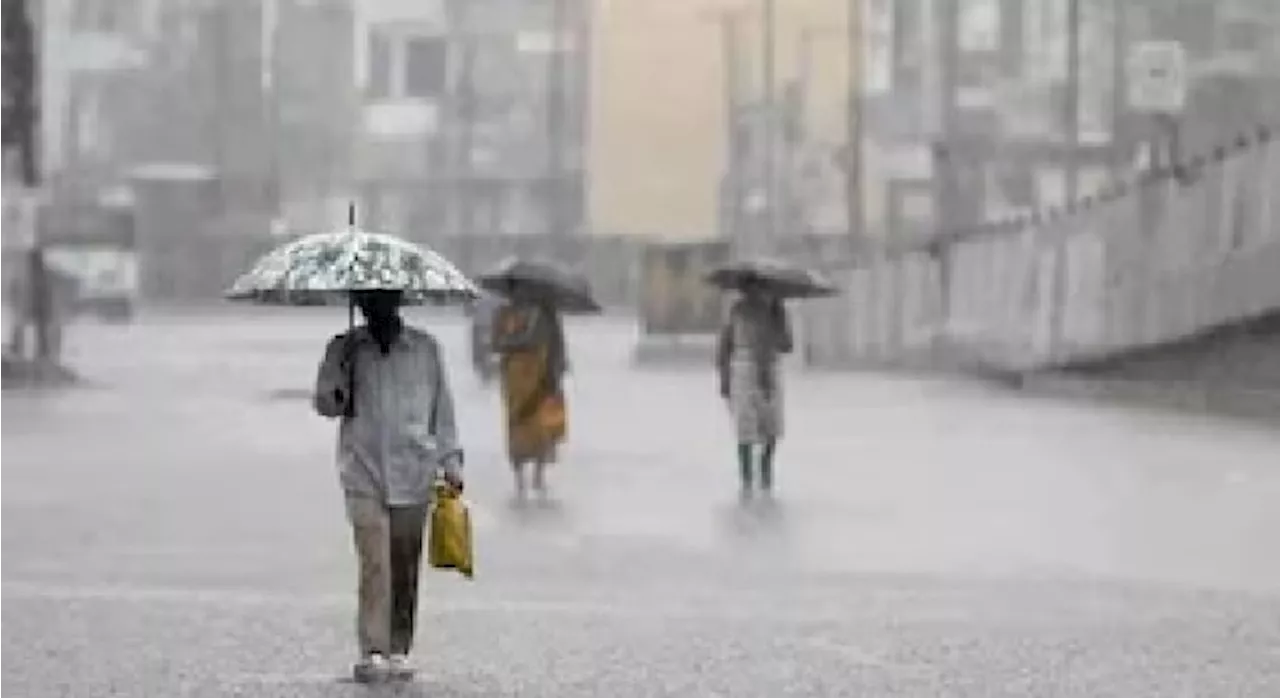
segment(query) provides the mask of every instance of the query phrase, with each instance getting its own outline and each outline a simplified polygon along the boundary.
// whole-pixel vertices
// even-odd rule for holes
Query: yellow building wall
[[[715,12],[728,8],[741,8],[741,48],[745,98],[758,98],[761,81],[760,1],[711,0],[598,0],[594,11],[592,71],[589,137],[588,211],[592,229],[605,234],[617,233],[681,239],[700,239],[716,233],[717,186],[722,172],[725,144],[725,96],[722,36]],[[821,140],[836,143],[844,141],[848,53],[846,23],[847,0],[776,0],[776,71],[778,87],[796,74],[802,28],[813,28],[809,125]]]

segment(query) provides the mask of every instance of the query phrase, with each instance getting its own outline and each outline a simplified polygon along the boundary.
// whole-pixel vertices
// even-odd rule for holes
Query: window
[[[446,90],[446,74],[447,46],[443,37],[407,37],[404,46],[404,96],[424,98],[438,97]]]
[[[383,99],[391,96],[392,72],[392,46],[389,37],[380,32],[372,32],[369,36],[368,91],[369,96],[376,99]]]
[[[72,21],[73,28],[81,31],[102,32],[113,32],[123,29],[121,20],[122,4],[117,0],[80,0],[74,5]]]
[[[434,99],[440,97],[447,90],[447,72],[448,44],[443,36],[419,33],[400,26],[387,24],[371,28],[368,37],[368,49],[366,90],[367,96],[373,99],[400,99],[407,98]]]

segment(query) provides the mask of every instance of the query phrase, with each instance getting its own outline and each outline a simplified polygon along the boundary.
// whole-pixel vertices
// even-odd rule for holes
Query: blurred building
[[[867,141],[871,159],[879,159],[868,184],[870,197],[884,199],[891,229],[924,235],[937,226],[941,176],[951,176],[957,191],[945,219],[951,225],[968,226],[989,219],[1065,203],[1069,169],[1078,172],[1078,195],[1088,196],[1112,178],[1132,173],[1138,149],[1165,148],[1172,132],[1180,134],[1180,150],[1189,153],[1275,113],[1274,58],[1280,4],[1267,0],[1204,2],[1200,0],[1143,0],[1102,4],[1079,0],[1079,65],[1069,70],[1070,0],[1023,1],[1019,0],[867,0],[869,49],[866,79]],[[1136,48],[1148,42],[1172,43],[1186,55],[1185,103],[1169,114],[1154,115],[1130,103],[1130,57]],[[1078,100],[1078,136],[1072,144],[1067,114],[1073,89]],[[954,68],[954,91],[948,93],[943,66]]]
[[[361,101],[360,135],[355,156],[355,172],[369,218],[418,236],[453,234],[565,234],[580,229],[583,218],[583,145],[588,47],[587,3],[581,0],[458,0],[363,0],[356,3],[356,81]],[[552,60],[558,50],[562,61]]]
[[[349,0],[49,0],[41,5],[44,163],[50,184],[48,223],[41,226],[44,236],[83,247],[93,230],[115,231],[123,208],[136,228],[130,235],[111,234],[112,245],[127,237],[136,257],[137,283],[146,298],[208,297],[220,288],[239,265],[269,242],[272,231],[309,229],[334,223],[333,199],[350,199],[351,151],[357,108],[355,99],[352,8]],[[91,221],[90,211],[98,211],[102,221]]]
[[[129,168],[146,163],[182,163],[211,169],[216,177],[223,207],[274,213],[319,190],[346,187],[355,110],[351,80],[333,77],[352,75],[352,14],[349,0],[256,0],[247,3],[212,0],[149,0],[145,39],[136,42],[139,60],[122,81],[125,95],[104,120],[117,135],[117,177],[127,181]],[[131,2],[102,3],[120,10]]]
[[[763,110],[761,4],[758,0],[689,0],[685,2],[657,2],[650,0],[611,0],[598,2],[594,23],[595,47],[591,86],[589,211],[593,231],[694,239],[713,235],[734,205],[756,211],[763,191],[760,175],[765,124],[771,119],[781,133],[790,121],[792,138],[779,140],[778,167],[784,190],[790,189],[794,205],[826,213],[813,218],[822,227],[844,229],[841,176],[833,167],[846,138],[848,75],[847,2],[828,0],[779,0],[775,6],[775,112]],[[726,51],[723,16],[733,15],[738,51]],[[730,141],[741,151],[730,157]]]
[[[41,106],[40,115],[41,167],[52,187],[89,191],[108,184],[129,155],[124,128],[129,116],[135,75],[146,66],[149,47],[158,39],[158,19],[162,0],[43,0],[31,4],[40,37],[39,73]]]
[[[442,0],[399,1],[359,0],[354,3],[354,81],[358,108],[357,128],[352,162],[354,183],[362,197],[361,222],[399,229],[439,229],[443,221],[444,196],[438,182],[444,160],[441,116],[446,107],[447,91],[448,20]]]
[[[354,8],[350,0],[274,0],[267,2],[264,41],[271,59],[265,62],[262,81],[269,98],[267,123],[272,134],[273,173],[278,189],[280,226],[286,229],[313,230],[342,222],[352,194],[352,146],[357,124],[358,102],[354,81],[334,79],[355,74]]]
[[[582,231],[585,219],[587,91],[591,62],[591,2],[587,0],[455,0],[449,5],[454,28],[451,34],[451,111],[446,130],[455,195],[448,228],[458,234],[572,234]]]

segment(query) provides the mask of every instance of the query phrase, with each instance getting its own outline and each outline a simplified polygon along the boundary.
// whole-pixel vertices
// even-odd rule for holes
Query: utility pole
[[[29,5],[25,0],[3,0],[3,150],[6,157],[11,149],[17,150],[20,181],[24,189],[21,202],[25,212],[35,213],[35,191],[41,184],[38,135],[40,95],[38,75],[39,71],[40,43],[37,26]],[[36,361],[43,365],[57,359],[53,337],[54,325],[53,281],[50,277],[35,215],[23,215],[32,227],[27,260],[26,301],[21,320],[17,325],[18,335],[13,338],[14,344],[18,344],[26,325],[30,325],[34,331]]]
[[[778,139],[775,50],[776,28],[776,0],[762,0],[762,98],[764,115],[763,172],[765,181],[766,217],[765,232],[770,245],[779,233],[781,207],[776,160]]]
[[[863,57],[865,53],[865,38],[863,4],[866,0],[848,0],[847,11],[847,72],[848,112],[846,118],[846,134],[848,157],[845,181],[846,188],[845,197],[848,234],[851,241],[865,235],[865,217],[863,209],[863,141],[864,137],[863,110]]]
[[[473,161],[474,139],[477,114],[477,99],[474,72],[477,49],[477,38],[468,33],[463,40],[464,41],[458,99],[460,125],[459,140],[455,174],[459,188],[457,204],[459,208],[458,226],[460,234],[468,236],[473,234],[473,222],[474,206],[472,185],[474,180]]]
[[[451,112],[455,121],[455,139],[452,144],[450,175],[454,194],[452,223],[454,236],[459,237],[473,235],[474,207],[472,186],[474,178],[473,157],[475,128],[477,115],[477,98],[474,72],[479,40],[479,36],[472,23],[467,0],[451,3],[455,18],[453,22],[454,42],[457,52],[458,71],[454,78],[452,91],[453,103]]]
[[[952,232],[959,222],[960,214],[957,177],[957,115],[958,65],[961,55],[959,45],[959,0],[936,0],[936,7],[939,13],[936,24],[937,30],[939,91],[938,100],[938,139],[934,145],[933,173],[935,201],[935,228],[942,233]]]
[[[218,211],[225,211],[233,201],[232,196],[235,190],[232,179],[238,180],[240,173],[231,167],[228,145],[236,126],[230,116],[233,112],[228,106],[232,96],[229,58],[233,42],[230,21],[231,5],[217,4],[203,9],[203,21],[213,23],[212,56],[215,103],[212,112],[211,124],[214,165],[217,173]]]
[[[930,250],[938,265],[940,316],[946,321],[951,311],[952,262],[953,238],[959,219],[956,162],[956,136],[959,48],[959,0],[937,0],[932,9],[937,12],[935,25],[938,50],[938,138],[933,147],[934,232]],[[944,333],[939,333],[934,340],[940,343],[944,342]]]
[[[1081,13],[1080,0],[1067,0],[1067,50],[1065,116],[1066,139],[1065,202],[1066,206],[1074,206],[1079,197],[1080,76],[1080,37]],[[1058,253],[1048,258],[1053,262],[1051,284],[1049,292],[1049,353],[1051,357],[1056,354],[1061,343],[1067,278],[1066,261],[1063,248],[1059,248]]]
[[[720,25],[724,89],[725,129],[725,185],[722,229],[726,234],[736,237],[742,235],[740,213],[743,200],[742,175],[742,154],[740,149],[741,75],[740,29],[743,17],[740,9],[727,9],[713,13],[712,18]]]
[[[21,182],[27,187],[39,186],[38,126],[39,120],[38,49],[34,24],[26,0],[4,0],[3,9],[3,147],[6,152],[16,150]]]
[[[1066,150],[1065,189],[1065,201],[1067,205],[1073,205],[1079,197],[1080,118],[1080,45],[1081,11],[1080,0],[1067,0],[1067,58],[1065,108]]]
[[[564,155],[566,106],[565,102],[566,16],[565,0],[551,0],[551,42],[547,76],[547,122],[548,150],[547,173],[547,217],[549,233],[555,237],[568,234],[564,205]]]
[[[1117,181],[1123,176],[1128,148],[1125,130],[1128,94],[1128,76],[1126,63],[1129,40],[1129,13],[1125,0],[1112,0],[1112,74],[1111,155],[1112,181]]]
[[[275,220],[279,221],[284,213],[284,172],[282,153],[284,138],[281,110],[279,65],[281,14],[280,0],[263,0],[262,15],[261,88],[267,113],[268,131],[271,139],[268,177],[269,197],[268,205]]]

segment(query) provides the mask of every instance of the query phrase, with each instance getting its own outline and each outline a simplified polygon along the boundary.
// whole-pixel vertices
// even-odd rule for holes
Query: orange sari
[[[493,346],[501,355],[500,375],[506,416],[508,454],[512,465],[529,461],[550,462],[555,460],[557,446],[564,440],[567,430],[567,416],[561,382],[563,371],[563,341],[558,320],[550,308],[525,305],[509,304],[498,310],[495,316]]]

